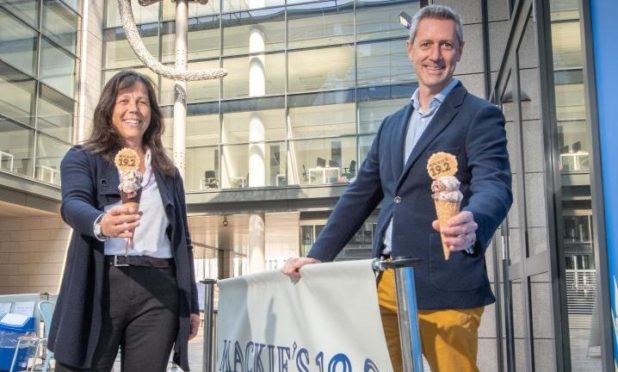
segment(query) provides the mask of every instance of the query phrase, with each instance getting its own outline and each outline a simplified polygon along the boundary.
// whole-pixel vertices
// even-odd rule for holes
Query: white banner
[[[277,271],[249,275],[219,281],[219,302],[217,320],[217,360],[216,371],[221,372],[379,372],[392,372],[379,311],[376,289],[376,279],[369,260],[308,265],[303,267],[301,280],[295,281]]]

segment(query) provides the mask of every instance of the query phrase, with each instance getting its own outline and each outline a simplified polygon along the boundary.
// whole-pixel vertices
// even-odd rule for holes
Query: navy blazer
[[[50,350],[55,351],[55,358],[61,362],[76,367],[89,368],[100,336],[104,271],[104,244],[94,237],[93,223],[107,205],[113,204],[120,200],[118,188],[119,178],[116,167],[99,156],[76,146],[68,151],[61,163],[62,195],[61,213],[63,220],[74,229],[68,250],[63,278],[53,317],[48,343]],[[188,341],[191,313],[199,313],[197,290],[194,275],[192,244],[189,235],[183,183],[178,170],[172,177],[155,170],[155,177],[170,226],[168,231],[175,263],[179,295],[179,328],[174,348],[176,361],[182,369],[189,370],[188,359]]]
[[[512,203],[511,180],[504,117],[497,107],[471,94],[459,83],[447,96],[404,165],[403,158],[406,131],[414,107],[410,104],[384,119],[370,150],[358,173],[356,180],[350,184],[338,201],[326,225],[308,255],[323,261],[333,260],[380,202],[382,203],[373,244],[373,257],[379,257],[383,248],[384,231],[393,218],[392,257],[420,257],[421,263],[415,270],[418,304],[420,309],[472,308],[492,303],[495,299],[491,291],[487,275],[484,254],[495,231],[506,215]],[[449,261],[444,260],[440,236],[431,226],[436,214],[430,187],[432,181],[427,172],[427,160],[434,152],[445,151],[456,156],[458,163],[457,177],[461,183],[461,190],[463,194],[462,209],[472,212],[478,225],[475,253],[452,252]]]

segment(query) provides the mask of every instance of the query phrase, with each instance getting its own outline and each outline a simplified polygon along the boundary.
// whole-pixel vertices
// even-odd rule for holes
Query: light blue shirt
[[[454,77],[445,88],[433,97],[429,103],[429,107],[427,112],[422,111],[419,100],[419,88],[416,89],[412,96],[411,101],[414,109],[409,121],[408,127],[405,140],[405,144],[403,157],[404,163],[404,167],[414,147],[432,120],[439,108],[453,88],[460,82]],[[392,249],[392,230],[393,220],[392,217],[385,232],[383,241],[384,247],[382,254],[389,255]]]

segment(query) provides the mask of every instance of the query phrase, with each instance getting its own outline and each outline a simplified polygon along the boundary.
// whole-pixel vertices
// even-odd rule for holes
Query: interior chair
[[[348,168],[344,168],[344,171],[342,175],[349,181],[351,181],[356,175],[356,164],[357,164],[356,160],[351,160],[350,164]]]
[[[316,162],[316,166],[319,167],[323,168],[326,167],[326,159],[319,157],[317,157]]]
[[[38,310],[42,320],[44,324],[44,332],[45,346],[48,337],[52,320],[53,313],[55,306],[55,302],[50,301],[46,300],[43,300],[38,303]],[[45,355],[43,361],[43,366],[41,370],[42,372],[46,372],[49,370],[50,362],[53,357],[54,353],[45,347]]]
[[[214,170],[206,170],[204,174],[204,187],[208,189],[214,189],[218,188],[218,182],[216,178],[216,174]]]

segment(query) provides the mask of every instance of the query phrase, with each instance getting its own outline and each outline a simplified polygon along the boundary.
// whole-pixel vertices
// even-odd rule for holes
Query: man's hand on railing
[[[296,258],[289,258],[285,263],[282,269],[282,273],[289,276],[294,279],[299,279],[300,275],[299,271],[301,267],[308,264],[312,264],[321,263],[321,261],[317,259],[309,257],[298,257]]]

